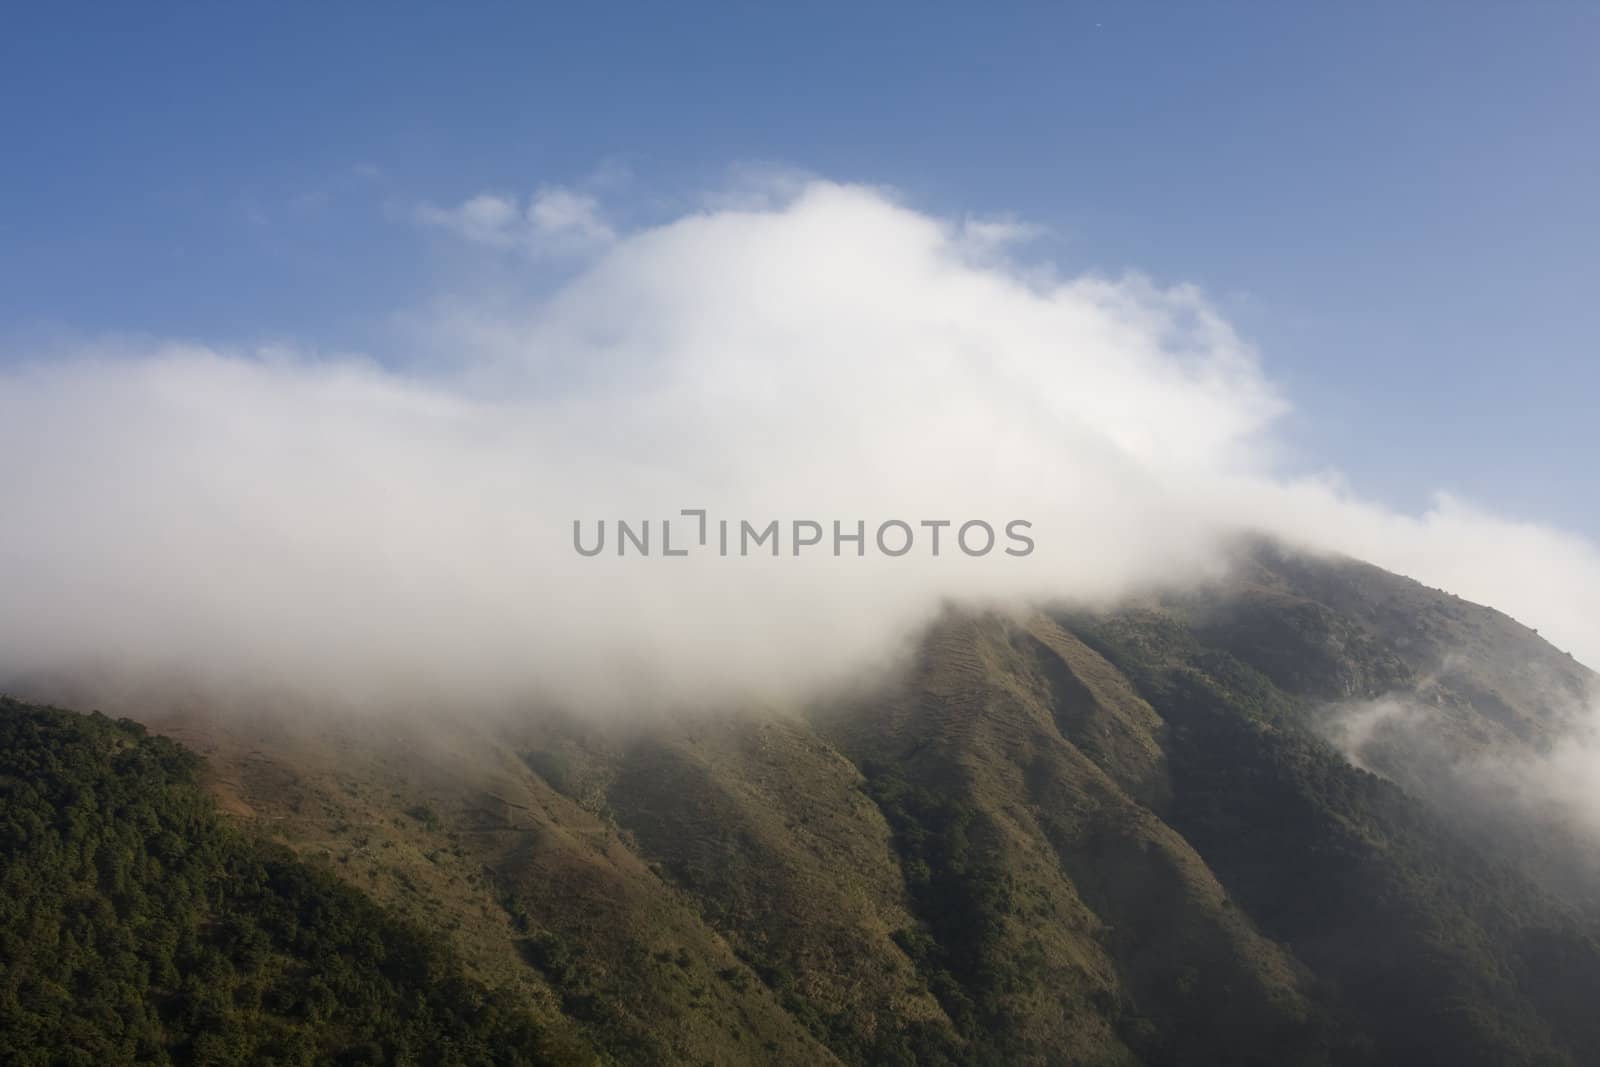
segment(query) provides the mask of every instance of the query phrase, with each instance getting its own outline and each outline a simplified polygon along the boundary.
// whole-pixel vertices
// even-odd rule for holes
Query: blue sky
[[[1436,488],[1600,536],[1592,463],[1600,451],[1600,302],[1594,294],[1600,245],[1600,6],[1553,1],[1533,4],[1094,4],[1017,8],[1002,16],[974,5],[611,6],[588,13],[507,6],[283,10],[237,5],[11,10],[0,42],[0,336],[13,354],[61,333],[129,332],[226,342],[288,337],[328,345],[379,347],[392,313],[430,295],[454,263],[394,207],[626,174],[642,217],[752,161],[898,187],[916,207],[942,214],[1012,214],[1049,228],[1050,252],[1066,269],[1141,270],[1161,281],[1198,282],[1257,346],[1298,409],[1288,429],[1304,465],[1340,468],[1366,493],[1411,510]]]

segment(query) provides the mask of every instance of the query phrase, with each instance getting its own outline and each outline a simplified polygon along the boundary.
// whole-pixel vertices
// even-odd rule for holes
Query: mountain
[[[143,710],[148,728],[9,702],[0,712],[6,735],[0,779],[6,898],[0,909],[0,1044],[33,1051],[21,1062],[320,1062],[337,1054],[427,1062],[991,1064],[1585,1064],[1600,1045],[1600,912],[1592,837],[1549,805],[1520,807],[1476,777],[1476,768],[1533,766],[1578,729],[1597,678],[1509,617],[1363,564],[1248,544],[1225,583],[1140,598],[1109,611],[1060,604],[1016,616],[950,610],[928,629],[911,664],[876,687],[800,707],[611,721],[550,713],[489,717],[448,708],[347,718]]]
[[[248,831],[225,826],[198,784],[195,755],[133,723],[32,707],[7,700],[0,707],[0,957],[0,1028],[8,1063],[483,1063],[526,1064],[557,1061],[563,1051],[515,999],[467,978],[457,957],[437,935],[397,918],[325,870]]]

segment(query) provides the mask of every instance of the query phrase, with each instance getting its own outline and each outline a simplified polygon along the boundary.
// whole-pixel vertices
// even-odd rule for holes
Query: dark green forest
[[[0,703],[0,1033],[7,1063],[22,1065],[186,1064],[536,1064],[550,1059],[539,1032],[514,1006],[464,977],[459,962],[427,933],[396,920],[371,900],[279,846],[223,824],[198,782],[199,759],[176,743],[131,722],[6,702]]]

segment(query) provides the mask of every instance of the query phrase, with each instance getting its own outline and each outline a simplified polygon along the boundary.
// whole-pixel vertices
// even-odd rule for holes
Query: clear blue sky
[[[604,164],[625,164],[645,187],[686,189],[714,182],[731,163],[759,160],[901,187],[916,206],[943,213],[1012,213],[1052,228],[1063,264],[1199,282],[1258,346],[1297,406],[1293,441],[1310,463],[1342,468],[1362,490],[1410,510],[1435,486],[1600,537],[1600,419],[1600,5],[1576,0],[1402,4],[1110,3],[1019,7],[1002,16],[979,4],[609,6],[428,8],[343,5],[11,5],[0,38],[0,339],[115,330],[218,341],[287,337],[362,346],[385,315],[429,290],[431,270],[415,229],[397,225],[385,205],[578,180]]]

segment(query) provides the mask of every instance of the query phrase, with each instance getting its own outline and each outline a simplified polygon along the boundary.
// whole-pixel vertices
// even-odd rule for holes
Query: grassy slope
[[[1225,1047],[1232,1062],[1272,1062],[1283,1038],[1312,1024],[1296,966],[1233,911],[1201,858],[1134,795],[1161,795],[1165,787],[1157,717],[1099,657],[1044,619],[1026,627],[986,618],[949,620],[936,631],[905,693],[891,707],[852,717],[836,727],[841,745],[862,763],[912,862],[911,893],[936,947],[927,954],[928,968],[952,974],[956,987],[947,997],[990,1062],[1215,1062]]]

